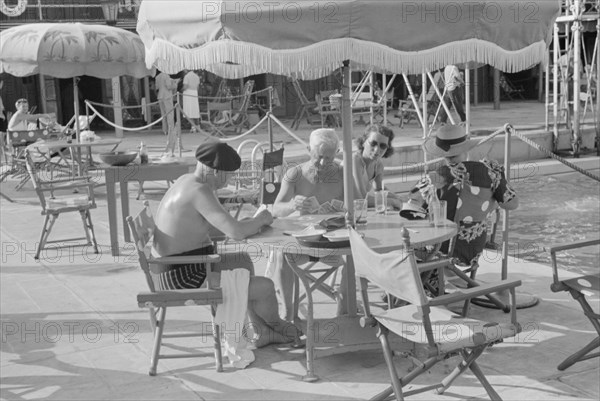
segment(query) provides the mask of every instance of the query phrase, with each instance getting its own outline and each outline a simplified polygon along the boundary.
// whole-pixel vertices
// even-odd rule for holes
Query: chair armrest
[[[588,246],[596,245],[600,244],[600,238],[596,238],[598,239],[577,241],[563,244],[557,244],[551,246],[545,249],[550,252],[552,269],[553,275],[553,283],[550,288],[554,291],[553,286],[558,289],[560,286],[560,280],[558,274],[558,266],[557,262],[556,253],[565,250],[580,248]]]
[[[52,180],[48,181],[44,181],[41,183],[47,185],[51,184],[64,183],[66,182],[73,183],[81,182],[79,183],[86,183],[90,182],[91,177],[76,177],[60,179]]]
[[[600,238],[596,239],[578,241],[569,243],[552,245],[546,249],[551,253],[555,253],[560,251],[578,248],[583,247],[600,244]]]
[[[419,263],[417,264],[419,272],[426,272],[437,269],[447,266],[452,263],[450,258],[445,258],[444,259],[436,260],[428,262],[423,263]]]
[[[46,183],[41,183],[40,188],[41,191],[47,192],[51,192],[61,190],[70,189],[87,188],[91,191],[93,192],[94,184],[92,183],[86,183],[67,185],[59,185],[57,186],[52,184]]]
[[[148,262],[149,264],[164,265],[176,264],[197,263],[218,263],[222,258],[218,255],[198,255],[196,256],[192,255],[190,256],[169,256],[149,259]]]
[[[142,292],[137,294],[137,299],[139,307],[154,307],[177,306],[181,306],[204,305],[214,303],[222,303],[223,298],[221,288],[215,289],[201,289],[179,290],[171,290],[151,292]]]
[[[434,298],[429,301],[430,305],[434,306],[441,305],[445,305],[465,300],[499,291],[512,289],[521,285],[521,280],[505,281],[506,280],[499,282],[486,284],[466,289],[460,289],[455,292]]]

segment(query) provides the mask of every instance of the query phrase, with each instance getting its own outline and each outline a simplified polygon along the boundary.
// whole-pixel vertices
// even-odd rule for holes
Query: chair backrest
[[[352,254],[354,260],[356,275],[365,278],[387,292],[416,306],[425,306],[429,303],[423,288],[412,247],[410,245],[408,230],[402,228],[402,237],[404,241],[404,249],[383,254],[372,251],[365,241],[354,229],[350,228],[349,234]]]
[[[228,111],[232,110],[232,106],[231,101],[219,102],[210,102],[210,100],[207,104],[207,111],[209,112]]]
[[[304,93],[300,85],[299,81],[295,78],[291,78],[292,85],[302,105],[306,105],[310,103],[308,99]]]
[[[40,201],[41,205],[44,210],[46,209],[46,201],[45,196],[41,188],[41,180],[38,174],[38,171],[34,162],[31,154],[29,149],[26,149],[24,153],[26,167],[32,183],[38,197]]]
[[[237,111],[239,113],[246,113],[247,110],[250,104],[251,97],[254,86],[254,80],[248,80],[244,85],[242,92],[242,96],[240,105]]]
[[[148,259],[150,256],[151,246],[150,242],[153,236],[155,228],[155,222],[150,208],[149,201],[144,201],[144,209],[134,217],[128,215],[127,220],[129,227],[138,256],[139,263],[145,275],[148,286],[153,293],[156,289],[154,278],[149,266]]]
[[[39,139],[43,139],[46,140],[52,136],[52,132],[45,128],[44,129],[28,130],[7,131],[8,142],[12,147],[25,146],[35,142]]]
[[[277,182],[274,177],[274,170],[276,167],[283,166],[284,160],[283,156],[284,150],[283,145],[280,149],[272,152],[267,152],[263,153],[262,170],[269,175],[263,179],[261,185],[261,196],[260,203],[266,205],[274,203],[281,187],[281,182]]]

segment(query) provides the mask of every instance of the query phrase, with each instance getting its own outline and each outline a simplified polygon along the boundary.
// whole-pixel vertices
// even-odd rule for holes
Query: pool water
[[[576,172],[552,176],[530,177],[512,182],[520,201],[518,209],[510,212],[509,254],[515,257],[551,266],[550,253],[544,249],[551,245],[596,238],[600,237],[600,182]],[[597,273],[599,269],[600,247],[592,246],[558,253],[559,266],[571,271],[591,273]],[[500,233],[495,242],[502,241]]]

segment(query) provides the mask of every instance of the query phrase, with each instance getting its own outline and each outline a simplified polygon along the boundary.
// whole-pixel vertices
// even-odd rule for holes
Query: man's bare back
[[[162,256],[171,255],[211,245],[209,233],[210,224],[202,214],[194,206],[203,199],[211,198],[218,202],[211,187],[206,182],[202,182],[192,174],[186,174],[178,179],[165,195],[158,209],[154,239],[155,250]]]

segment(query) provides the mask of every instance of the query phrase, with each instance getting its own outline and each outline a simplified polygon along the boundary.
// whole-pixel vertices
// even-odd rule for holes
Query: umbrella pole
[[[344,61],[342,69],[343,76],[342,95],[342,118],[343,140],[343,169],[344,191],[344,200],[347,211],[346,216],[346,226],[353,226],[354,222],[353,215],[353,192],[352,155],[352,115],[350,95],[350,72],[349,61]]]
[[[78,99],[79,95],[78,90],[78,81],[79,81],[78,77],[74,77],[73,80],[73,89],[74,103],[75,125],[74,123],[76,134],[76,140],[79,144],[80,140],[80,136],[79,117],[79,103]]]
[[[268,91],[268,106],[269,110],[268,112],[269,118],[267,121],[267,126],[269,141],[269,152],[273,152],[273,134],[272,121],[271,117],[273,112],[273,87],[271,86]]]
[[[73,81],[74,109],[75,119],[74,123],[76,135],[76,142],[80,144],[80,138],[79,115],[79,95],[78,86],[79,78],[74,76]],[[82,177],[84,172],[83,167],[83,161],[81,155],[81,147],[76,147],[78,148],[73,149],[75,154],[76,163],[78,164],[78,174]]]

